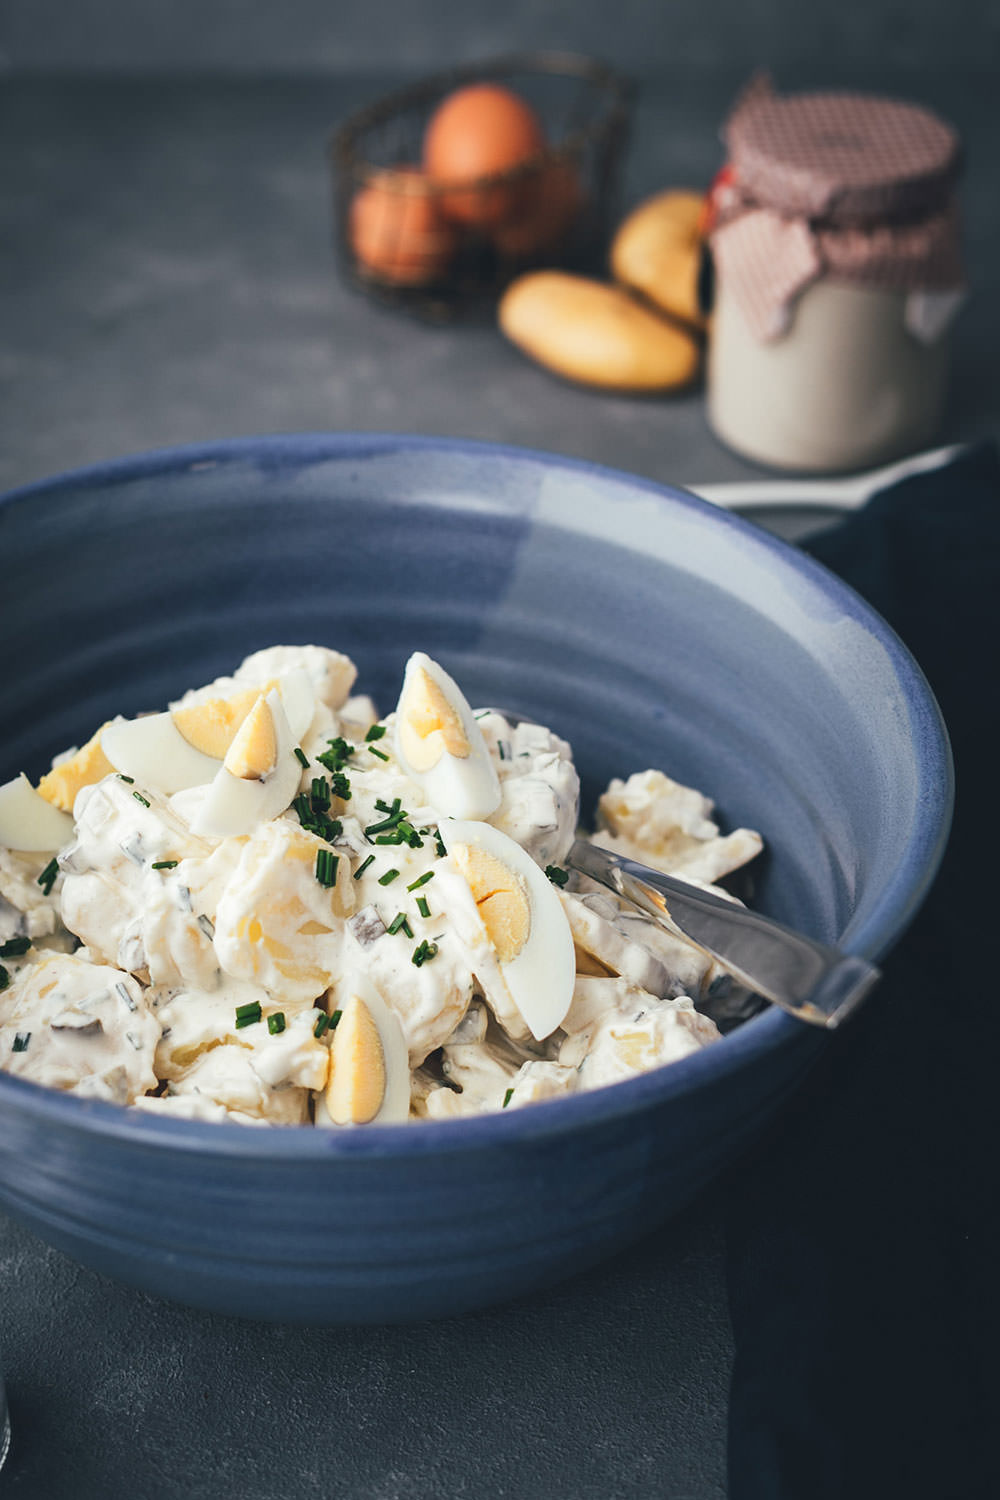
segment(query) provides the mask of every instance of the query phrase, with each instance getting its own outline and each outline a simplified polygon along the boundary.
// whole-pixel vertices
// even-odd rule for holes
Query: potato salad
[[[420,651],[407,662],[397,705],[385,718],[355,688],[356,668],[346,655],[321,646],[277,646],[253,653],[230,675],[188,692],[162,712],[110,720],[83,745],[58,757],[36,786],[23,774],[0,787],[0,1067],[35,1083],[159,1115],[245,1124],[350,1128],[499,1111],[616,1082],[671,1062],[719,1039],[713,1007],[728,982],[704,951],[673,936],[563,863],[577,835],[708,888],[760,852],[760,836],[744,828],[722,835],[708,798],[652,768],[612,782],[599,800],[592,834],[579,834],[579,782],[569,745],[546,727],[470,706],[456,681]]]

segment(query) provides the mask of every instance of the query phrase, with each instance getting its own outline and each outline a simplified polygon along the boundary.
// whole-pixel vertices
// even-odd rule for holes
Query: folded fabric
[[[1000,992],[989,941],[1000,928],[1000,909],[991,898],[1000,841],[997,788],[998,671],[1000,667],[1000,453],[985,443],[938,470],[909,478],[877,494],[861,512],[813,540],[809,550],[868,599],[895,628],[926,673],[947,723],[956,764],[956,818],[942,867],[926,904],[885,964],[882,983],[849,1026],[835,1036],[794,1104],[733,1176],[728,1189],[728,1282],[735,1343],[729,1426],[729,1500],[973,1499],[1000,1494],[995,1419],[998,1397],[1000,1242]]]

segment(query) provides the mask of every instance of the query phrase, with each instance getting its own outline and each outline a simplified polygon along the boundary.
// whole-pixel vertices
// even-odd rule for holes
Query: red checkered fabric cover
[[[955,187],[961,170],[961,143],[952,128],[926,110],[911,104],[855,93],[778,96],[767,81],[758,80],[739,99],[722,132],[730,153],[728,167],[712,190],[711,243],[719,277],[733,290],[756,337],[764,341],[780,337],[787,330],[795,298],[820,278],[906,291],[948,291],[962,286],[962,272]]]

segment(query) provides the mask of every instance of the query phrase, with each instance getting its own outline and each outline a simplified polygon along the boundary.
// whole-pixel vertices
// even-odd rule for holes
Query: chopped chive
[[[377,835],[374,840],[376,845],[390,845],[397,846],[401,845],[404,841],[403,837],[396,830],[389,833]]]
[[[328,1025],[330,1030],[335,1030],[342,1016],[342,1009],[336,1009],[332,1014],[329,1019]]]
[[[201,929],[210,941],[214,939],[215,929],[212,920],[205,914],[200,914],[197,918],[197,924]]]
[[[504,741],[498,740],[497,745],[500,760],[504,760],[508,759],[508,756]]]
[[[560,887],[564,887],[567,883],[569,877],[568,873],[564,868],[554,865],[549,865],[545,867],[545,874],[552,883]]]
[[[10,939],[0,944],[0,958],[22,956],[32,945],[30,937],[23,936]]]
[[[422,917],[429,918],[430,914],[430,908],[426,898],[422,896],[417,898],[417,907]]]
[[[322,849],[317,852],[315,874],[317,881],[323,886],[327,888],[335,886],[339,857],[327,849]]]
[[[323,778],[313,778],[311,785],[310,800],[313,808],[324,809],[330,807],[331,795],[330,784]]]
[[[6,990],[10,982],[10,978],[8,970],[0,963],[0,991]]]
[[[352,794],[349,780],[347,776],[342,773],[335,771],[332,776],[332,793],[342,800],[350,800]]]
[[[420,967],[426,962],[434,958],[439,951],[437,943],[425,940],[420,943],[411,956],[411,961],[415,966]]]
[[[313,1034],[315,1038],[320,1039],[330,1023],[329,1018],[325,1013],[321,1013],[318,1018],[314,1026]]]
[[[175,868],[180,863],[176,860],[165,860],[152,863],[151,869],[156,870],[167,870]]]
[[[387,933],[392,936],[408,925],[405,912],[399,912],[387,929]],[[412,933],[406,934],[412,937]]]
[[[386,811],[387,816],[380,820],[365,827],[364,831],[367,836],[380,833],[396,827],[407,818],[407,812],[401,808],[398,797],[393,807],[388,809],[384,803],[376,803],[377,808]]]
[[[252,1013],[260,1011],[261,1007],[259,1000],[252,1002],[248,1002],[235,1008],[235,1012],[237,1019],[244,1017]]]
[[[12,1050],[16,1053],[27,1051],[31,1036],[30,1032],[23,1033],[18,1031],[14,1038]]]
[[[117,773],[117,778],[130,785],[134,785],[134,778],[131,777],[122,773]]]
[[[511,1087],[506,1090],[503,1101],[502,1108],[506,1109],[514,1093],[514,1089]]]
[[[144,797],[141,793],[134,790],[132,794],[135,800],[148,809],[151,806],[150,801]]]
[[[270,1034],[275,1035],[281,1034],[285,1030],[286,1024],[285,1016],[283,1012],[277,1011],[267,1017],[268,1030]]]
[[[373,746],[369,746],[370,753],[383,762],[388,762],[390,758],[389,755],[378,749]]]
[[[364,872],[374,860],[375,855],[368,855],[355,872],[353,876],[355,880],[359,879]]]
[[[434,870],[429,870],[417,878],[407,886],[407,890],[411,892],[423,886],[434,876]]]
[[[53,857],[37,878],[37,884],[42,888],[45,895],[49,895],[59,872],[58,860]]]
[[[386,726],[379,724],[373,724],[366,733],[365,739],[367,743],[383,738],[387,731]]]
[[[439,831],[436,831],[434,835],[436,852],[439,857],[445,857],[447,851]]]
[[[251,1002],[235,1008],[235,1029],[241,1029],[258,1022],[262,1019],[262,1010],[260,1002]]]
[[[294,752],[299,762],[303,768],[308,768],[309,764],[309,759],[301,747],[296,746]]]
[[[399,876],[400,872],[397,868],[392,868],[379,877],[378,883],[383,886],[387,886]]]

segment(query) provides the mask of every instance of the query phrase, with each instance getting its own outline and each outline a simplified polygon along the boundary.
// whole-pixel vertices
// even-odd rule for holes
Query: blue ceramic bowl
[[[51,756],[111,714],[155,707],[268,643],[316,641],[339,647],[358,661],[361,682],[384,708],[394,702],[405,657],[418,646],[441,660],[476,701],[505,703],[550,724],[573,743],[589,803],[610,777],[654,765],[714,796],[724,824],[758,826],[767,841],[755,902],[770,914],[872,959],[884,954],[919,909],[949,828],[952,788],[946,732],[922,674],[886,624],[820,566],[773,538],[681,492],[555,456],[452,441],[376,435],[258,438],[150,454],[64,476],[8,495],[0,506],[5,561],[5,704],[0,776],[41,773]],[[496,1116],[345,1132],[251,1129],[160,1119],[49,1091],[0,1072],[0,1199],[7,1210],[77,1260],[152,1293],[223,1312],[277,1320],[389,1322],[458,1313],[520,1294],[596,1262],[684,1206],[738,1156],[824,1048],[824,1034],[770,1010],[697,1055],[625,1084]]]

